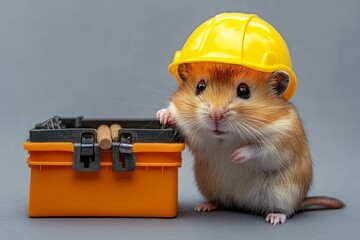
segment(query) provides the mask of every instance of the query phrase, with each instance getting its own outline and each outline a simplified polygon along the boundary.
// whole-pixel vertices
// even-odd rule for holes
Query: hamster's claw
[[[284,214],[278,213],[271,213],[267,215],[265,219],[266,221],[267,222],[275,226],[277,224],[284,224],[286,222],[287,218],[288,217]]]
[[[171,125],[175,124],[175,122],[169,110],[164,108],[164,109],[159,110],[156,114],[157,119],[159,120],[161,124],[166,125]]]
[[[205,202],[203,203],[197,204],[194,209],[197,212],[206,212],[216,210],[218,206],[214,203],[210,202]]]
[[[233,153],[231,157],[231,161],[236,164],[240,164],[245,162],[249,160],[253,154],[253,148],[251,145],[247,145],[236,149]]]

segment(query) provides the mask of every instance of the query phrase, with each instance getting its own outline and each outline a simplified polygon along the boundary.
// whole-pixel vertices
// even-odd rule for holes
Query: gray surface
[[[360,14],[360,0],[281,1],[169,1],[16,1],[0,1],[0,145],[1,149],[0,168],[0,239],[181,239],[357,239],[360,234],[359,202],[360,164],[358,153],[360,145],[359,136],[360,82],[358,73],[360,60]],[[74,218],[31,219],[27,217],[27,199],[29,179],[29,170],[25,162],[27,155],[22,146],[30,128],[36,123],[56,114],[63,116],[110,117],[153,117],[157,109],[165,106],[170,94],[176,87],[176,82],[167,72],[167,66],[172,59],[174,51],[180,48],[192,30],[199,24],[215,14],[224,11],[255,12],[273,24],[284,37],[291,51],[294,68],[299,81],[298,89],[293,101],[301,114],[309,139],[315,166],[315,177],[311,195],[327,195],[340,198],[348,205],[345,209],[337,211],[313,211],[300,214],[289,220],[285,225],[274,227],[264,223],[263,219],[242,213],[219,211],[206,214],[193,213],[192,208],[201,198],[196,189],[191,170],[192,161],[189,152],[184,152],[183,166],[179,171],[179,217],[174,219]]]

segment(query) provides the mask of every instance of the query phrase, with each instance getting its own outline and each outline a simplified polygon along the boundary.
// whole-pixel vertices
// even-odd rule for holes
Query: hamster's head
[[[289,75],[282,71],[278,71],[271,73],[267,73],[253,70],[242,66],[229,64],[217,63],[186,63],[178,66],[179,75],[183,81],[179,88],[172,97],[170,105],[170,110],[176,122],[178,127],[183,133],[186,138],[197,139],[202,142],[205,139],[225,139],[241,141],[245,143],[253,143],[259,140],[267,129],[273,128],[272,124],[288,113],[290,104],[285,100],[281,96],[288,86],[289,79]]]

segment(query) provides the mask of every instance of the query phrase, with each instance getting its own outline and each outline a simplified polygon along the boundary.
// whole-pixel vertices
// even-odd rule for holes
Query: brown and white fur
[[[297,112],[292,104],[282,98],[282,94],[288,85],[289,77],[287,73],[280,71],[272,73],[261,72],[237,65],[217,63],[191,63],[178,66],[179,75],[183,81],[179,88],[172,97],[168,108],[159,110],[156,115],[163,124],[175,124],[185,138],[185,141],[195,157],[194,166],[195,178],[200,191],[207,201],[196,206],[195,210],[201,212],[210,211],[220,208],[239,209],[265,216],[266,221],[274,225],[285,222],[287,218],[300,209],[313,205],[324,206],[330,208],[340,208],[344,205],[338,200],[324,197],[306,198],[307,193],[312,181],[312,163],[305,134]],[[237,90],[240,84],[247,84],[251,96],[247,99],[240,98]]]

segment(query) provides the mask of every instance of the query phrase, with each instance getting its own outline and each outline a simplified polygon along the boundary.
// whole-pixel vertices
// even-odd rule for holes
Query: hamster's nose
[[[213,112],[212,113],[211,112],[209,116],[214,122],[218,122],[221,121],[224,117],[224,113],[220,112]]]

